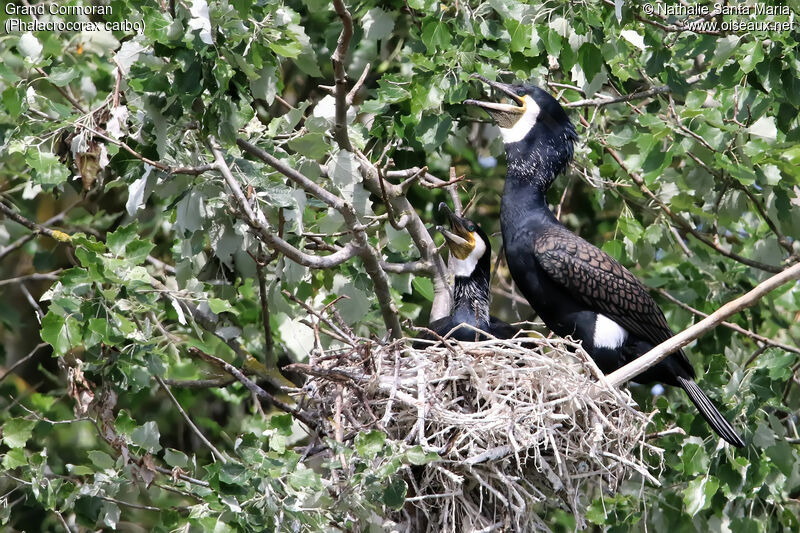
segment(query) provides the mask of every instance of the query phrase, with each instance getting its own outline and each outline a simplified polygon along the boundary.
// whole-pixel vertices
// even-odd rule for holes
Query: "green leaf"
[[[688,486],[683,492],[683,499],[685,507],[685,511],[689,516],[693,516],[700,511],[709,507],[712,499],[719,487],[719,481],[716,477],[705,476],[698,477],[689,482]]]
[[[65,86],[78,76],[79,74],[78,70],[74,67],[54,67],[48,76],[48,80],[55,85],[61,87]]]
[[[741,56],[739,63],[744,73],[750,73],[764,58],[762,41],[760,39],[756,39],[748,43],[747,43],[740,48]]]
[[[417,292],[427,300],[432,302],[434,298],[434,290],[432,281],[428,278],[420,277],[415,277],[412,281],[412,285]]]
[[[391,35],[394,28],[394,18],[381,8],[376,7],[369,10],[361,19],[361,23],[364,30],[365,38],[371,40],[379,40],[387,37]]]
[[[747,130],[750,134],[764,139],[768,141],[775,141],[777,137],[777,129],[774,117],[768,116],[763,116],[754,123]]]
[[[73,347],[79,345],[82,339],[79,323],[72,317],[64,318],[57,314],[51,309],[42,320],[42,328],[40,334],[42,339],[53,347],[55,355],[64,355]]]
[[[18,467],[27,465],[28,464],[23,447],[13,448],[3,455],[2,465],[7,471]]]
[[[441,146],[449,136],[452,130],[452,120],[449,115],[438,115],[440,116],[427,115],[421,119],[415,130],[416,137],[426,151],[431,151]]]
[[[87,455],[90,461],[98,468],[102,470],[108,469],[113,470],[115,467],[115,462],[113,458],[106,453],[102,451],[96,450],[90,450]]]
[[[115,231],[107,235],[106,242],[107,247],[113,254],[118,256],[124,253],[126,245],[137,237],[137,226],[134,224],[129,224],[119,228]]]
[[[218,314],[223,312],[227,312],[236,313],[236,309],[226,300],[216,298],[212,298],[207,301],[208,306],[213,313]]]
[[[133,443],[143,448],[149,452],[154,453],[160,451],[161,447],[159,443],[160,435],[157,423],[153,421],[149,421],[144,424],[134,429],[131,434],[131,439]]]
[[[578,60],[583,71],[586,77],[587,82],[591,82],[600,71],[603,64],[603,57],[599,49],[594,44],[587,42],[582,45],[578,51]]]
[[[27,440],[31,438],[33,429],[37,422],[20,418],[12,418],[4,422],[2,428],[2,439],[5,444],[11,448],[21,448],[25,446]]]
[[[60,162],[55,154],[47,152],[42,152],[37,149],[29,149],[26,154],[26,161],[34,169],[34,181],[40,185],[49,186],[59,185],[67,181],[70,172]]]
[[[635,218],[628,216],[621,216],[618,220],[618,225],[623,234],[634,243],[638,242],[644,232],[644,228]]]
[[[284,414],[280,415],[274,415],[269,418],[269,427],[272,429],[277,429],[279,434],[289,438],[292,435],[293,419],[290,414]]]
[[[382,451],[386,440],[386,435],[382,432],[377,430],[373,430],[368,432],[362,432],[357,435],[355,439],[355,445],[356,449],[361,456],[367,459],[373,459],[378,453]]]
[[[442,22],[438,20],[434,20],[428,19],[423,25],[421,38],[426,47],[429,54],[433,54],[438,50],[446,49],[450,44],[452,37],[446,25]]]
[[[330,146],[327,142],[325,136],[321,133],[308,133],[300,137],[290,140],[288,144],[290,148],[307,157],[315,160],[321,158],[330,150]]]
[[[164,459],[167,464],[172,467],[185,468],[189,465],[189,459],[187,455],[181,451],[171,448],[165,448],[164,453]]]
[[[414,465],[424,465],[439,459],[439,455],[434,452],[424,452],[421,446],[418,445],[408,449],[405,453],[407,460]]]
[[[392,478],[383,491],[383,503],[391,509],[400,510],[404,505],[407,492],[407,483],[401,478]]]
[[[2,102],[11,117],[15,119],[19,116],[23,108],[24,94],[19,88],[12,86],[8,86],[2,93]]]

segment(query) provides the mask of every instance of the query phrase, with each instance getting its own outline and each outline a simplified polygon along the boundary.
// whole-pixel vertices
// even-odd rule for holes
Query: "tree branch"
[[[782,271],[781,267],[767,264],[747,258],[735,253],[720,247],[694,228],[684,219],[676,214],[648,188],[641,176],[627,168],[621,157],[613,148],[609,146],[601,139],[604,149],[631,178],[645,195],[658,205],[664,213],[685,231],[693,236],[701,242],[721,254],[742,264],[768,272],[773,273],[779,273]]]
[[[353,152],[352,146],[347,131],[347,93],[346,75],[344,67],[344,61],[353,33],[353,24],[352,17],[342,0],[333,0],[334,9],[343,23],[343,27],[338,39],[336,48],[331,58],[334,71],[335,91],[335,112],[334,135],[338,145],[341,149]]]
[[[704,319],[660,344],[628,364],[606,376],[607,382],[613,386],[620,386],[653,366],[674,352],[705,334],[729,317],[750,306],[757,302],[771,291],[792,280],[800,279],[800,262],[761,283],[744,295],[724,305]]]
[[[311,418],[302,411],[290,405],[275,397],[248,378],[238,369],[229,363],[213,355],[202,352],[194,347],[188,350],[201,358],[212,362],[217,366],[221,367],[227,372],[233,376],[251,392],[261,399],[268,401],[283,411],[291,414],[297,419],[313,430],[318,427],[317,421]]]
[[[411,237],[421,256],[421,260],[431,265],[434,288],[434,298],[429,319],[434,320],[449,315],[452,298],[452,290],[448,280],[448,272],[447,267],[437,249],[435,242],[416,211],[410,203],[399,185],[384,182],[384,188],[388,201],[392,203],[392,207],[395,213],[407,216],[405,227]],[[359,152],[358,156],[362,163],[361,167],[365,186],[371,193],[380,196],[382,192],[378,170],[365,155]],[[386,176],[408,178],[419,173],[422,169],[415,168],[402,171],[387,171]],[[424,172],[424,177],[433,181],[443,181]]]
[[[754,332],[746,329],[734,323],[724,321],[719,324],[753,339],[766,345],[778,348],[791,352],[800,354],[800,348],[776,341],[770,339]],[[656,289],[659,294],[680,307],[698,316],[705,318],[709,315],[690,306],[682,302],[670,294],[666,290],[660,289]]]
[[[321,269],[333,268],[356,256],[357,252],[353,244],[349,243],[338,251],[326,256],[319,256],[302,252],[277,235],[271,232],[255,214],[227,164],[218,145],[213,141],[210,148],[215,157],[215,164],[217,169],[222,175],[233,195],[240,210],[244,213],[247,223],[256,231],[258,235],[272,250],[277,251],[298,264],[312,268]],[[237,144],[271,165],[271,159],[280,165],[275,168],[286,175],[285,170],[296,177],[302,178],[302,183],[310,180],[282,163],[269,154],[245,141],[238,139]],[[330,200],[338,204],[339,199],[311,181],[313,192],[320,188],[323,193],[331,196]]]
[[[352,231],[353,240],[341,250],[327,257],[333,256],[350,258],[356,255],[360,257],[367,273],[372,281],[384,322],[392,337],[396,339],[403,336],[397,309],[392,297],[389,280],[381,265],[382,260],[379,253],[369,244],[366,228],[358,219],[353,206],[343,200],[260,148],[242,139],[237,139],[237,145],[244,150],[270,165],[303,189],[338,211],[342,216],[347,227]],[[227,166],[216,142],[212,142],[212,147],[219,168],[232,190],[238,190],[235,194],[240,205],[247,215],[254,223],[258,222],[242,192]],[[269,243],[283,240],[263,230],[263,226],[259,223],[253,227],[262,228],[260,234]],[[279,250],[293,260],[292,256]]]
[[[192,430],[211,451],[214,456],[220,461],[224,463],[231,461],[223,454],[208,440],[194,423],[182,407],[162,378],[156,374],[155,378],[164,391],[166,392],[172,402],[176,407],[187,423]]]
[[[66,243],[70,243],[71,239],[68,234],[58,230],[53,230],[45,226],[36,223],[24,217],[7,206],[4,203],[0,202],[0,212],[6,215],[7,217],[24,226],[36,233],[41,233],[59,242]]]

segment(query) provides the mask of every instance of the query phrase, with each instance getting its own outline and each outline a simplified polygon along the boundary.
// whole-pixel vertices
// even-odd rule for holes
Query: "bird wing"
[[[600,249],[565,230],[545,232],[534,241],[534,257],[548,276],[593,311],[604,314],[635,336],[656,345],[674,336],[661,310],[640,281],[622,265]]]

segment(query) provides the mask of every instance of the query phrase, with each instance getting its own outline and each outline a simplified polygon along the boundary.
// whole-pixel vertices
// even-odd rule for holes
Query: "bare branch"
[[[404,194],[400,186],[389,183],[384,183],[384,189],[395,213],[400,213],[407,216],[405,227],[419,251],[421,260],[432,265],[432,275],[434,286],[434,298],[430,316],[432,321],[444,317],[450,312],[452,297],[452,290],[448,281],[448,270],[442,258],[432,237],[419,216]],[[362,163],[362,172],[365,186],[372,194],[381,195],[382,192],[378,170],[365,155],[359,152],[358,156]],[[401,171],[386,171],[386,176],[408,178],[420,172],[420,167]],[[434,176],[424,173],[425,178],[434,181],[443,182]]]
[[[357,81],[348,93],[346,97],[346,102],[348,106],[353,104],[356,95],[365,82],[368,75],[370,67],[371,67],[370,63],[367,63],[364,68],[361,75]]]
[[[434,272],[434,267],[428,261],[420,260],[406,263],[391,263],[383,261],[381,262],[381,266],[385,271],[398,274],[411,273],[421,275],[432,276]]]
[[[727,318],[754,304],[771,291],[792,280],[800,279],[800,263],[792,266],[766,280],[744,295],[724,305],[704,319],[660,344],[628,364],[606,376],[607,382],[613,386],[621,385],[650,368],[674,352],[700,337],[718,325]]]
[[[165,379],[164,382],[168,385],[172,387],[196,389],[222,388],[238,381],[234,378],[230,377],[225,377],[221,378],[209,379],[187,380]]]
[[[772,346],[787,351],[800,354],[800,348],[776,341],[770,339],[754,332],[746,329],[734,323],[724,321],[719,324],[739,333],[749,337],[768,346]],[[686,310],[704,318],[710,316],[682,302],[670,294],[665,290],[661,289],[657,289],[658,293],[673,303]]]
[[[170,399],[192,430],[198,437],[211,451],[214,456],[220,461],[224,463],[228,462],[231,460],[223,454],[208,440],[194,423],[182,407],[162,378],[156,374],[155,378],[164,391],[166,392]]]
[[[58,275],[63,270],[59,269],[48,273],[35,273],[8,279],[0,280],[0,286],[8,285],[18,283],[25,281],[54,281],[58,279]]]
[[[334,71],[335,89],[335,112],[334,135],[338,145],[342,149],[352,152],[353,150],[347,131],[347,92],[346,75],[344,67],[344,61],[353,33],[353,24],[352,17],[342,0],[333,0],[334,9],[343,23],[343,27],[338,39],[336,48],[331,58]]]
[[[17,361],[0,377],[0,383],[4,380],[18,368],[27,362],[36,355],[39,350],[43,348],[48,345],[45,343],[40,343],[31,350],[28,354]]]
[[[621,157],[613,148],[609,146],[601,139],[601,143],[603,144],[606,151],[631,178],[645,195],[660,207],[662,211],[674,221],[681,229],[690,234],[707,246],[715,250],[719,253],[742,264],[768,272],[773,273],[779,273],[782,271],[781,267],[767,264],[747,258],[723,248],[718,245],[697,230],[683,218],[675,213],[659,198],[648,188],[643,179],[639,174],[628,169]]]
[[[70,243],[71,239],[69,235],[59,230],[53,230],[43,225],[34,222],[24,217],[7,206],[4,203],[0,202],[0,212],[4,214],[9,218],[33,231],[34,232],[43,234],[59,242],[66,243]]]
[[[302,411],[290,405],[275,397],[248,378],[237,368],[223,360],[213,355],[202,352],[194,347],[188,350],[201,358],[209,361],[222,368],[227,372],[231,374],[251,392],[261,399],[268,401],[283,411],[291,414],[298,420],[302,422],[312,430],[318,428],[318,423]]]
[[[240,148],[268,164],[293,182],[305,191],[321,200],[344,215],[345,204],[344,200],[324,188],[263,149],[242,139],[237,139],[236,142]]]
[[[353,244],[349,243],[338,251],[326,256],[318,256],[302,252],[280,237],[274,234],[257,218],[236,179],[232,174],[226,162],[218,145],[212,141],[211,148],[215,156],[216,166],[222,175],[236,200],[237,206],[245,215],[247,223],[257,232],[259,236],[271,249],[279,252],[298,264],[312,268],[323,269],[332,268],[356,256],[357,250]],[[338,206],[341,200],[297,172],[282,163],[269,154],[245,141],[240,139],[236,142],[247,151],[269,163],[273,160],[278,166],[272,165],[278,170],[286,175],[290,174],[299,179],[303,183],[307,181],[311,183],[310,189],[330,195],[329,200]]]
[[[353,232],[353,240],[341,250],[327,257],[345,257],[345,260],[357,255],[362,259],[365,269],[373,284],[383,319],[393,338],[401,338],[403,334],[396,306],[391,295],[389,280],[381,265],[382,260],[379,253],[369,243],[364,224],[360,223],[354,209],[351,205],[260,148],[242,139],[237,139],[237,146],[267,163],[308,192],[338,211],[342,216],[346,225]],[[272,241],[282,241],[264,230],[262,224],[255,224],[256,220],[246,200],[226,164],[218,147],[213,143],[212,150],[214,150],[218,166],[232,190],[238,189],[237,199],[255,228],[262,227],[260,234],[268,244]],[[281,249],[282,253],[291,259],[296,259]]]

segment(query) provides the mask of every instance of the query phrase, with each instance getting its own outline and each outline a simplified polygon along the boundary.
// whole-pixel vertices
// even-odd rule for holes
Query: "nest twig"
[[[660,456],[660,450],[644,442],[649,417],[637,410],[628,392],[608,386],[597,369],[579,345],[569,340],[524,337],[510,340],[495,340],[414,348],[401,341],[385,345],[362,339],[351,348],[328,352],[313,365],[291,365],[310,376],[303,405],[318,420],[330,420],[330,437],[378,428],[391,438],[438,453],[441,460],[407,471],[409,492],[404,511],[397,516],[397,530],[443,532],[548,529],[537,513],[556,503],[570,510],[582,527],[585,490],[615,491],[623,481],[635,474],[657,485],[645,461],[645,451]]]

